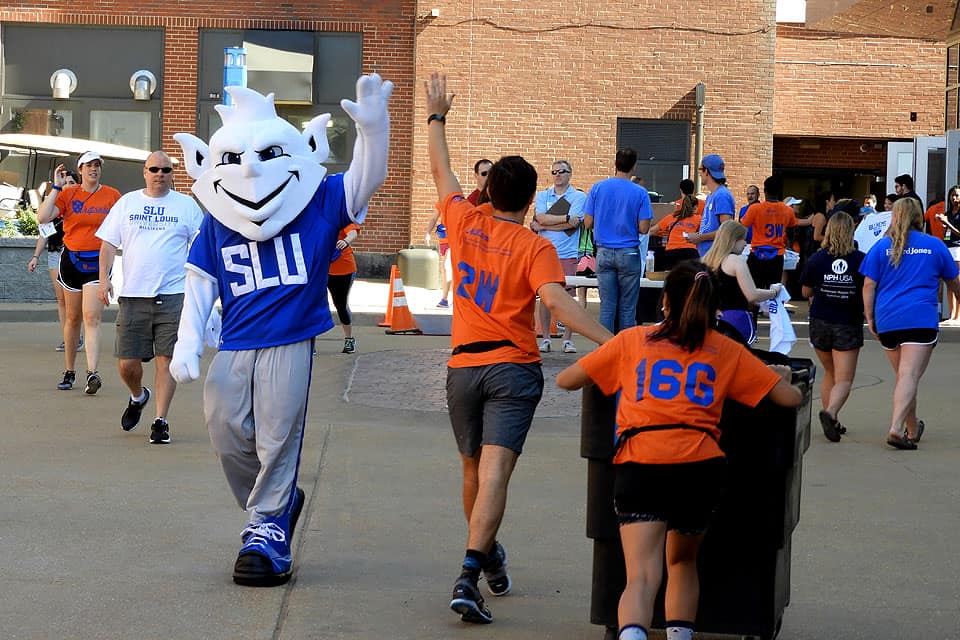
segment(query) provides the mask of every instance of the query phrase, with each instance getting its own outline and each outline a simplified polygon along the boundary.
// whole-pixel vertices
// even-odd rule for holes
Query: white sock
[[[618,640],[647,640],[647,633],[645,629],[638,625],[627,625],[621,629],[618,636]]]
[[[142,389],[141,394],[137,397],[133,397],[131,393],[131,399],[135,402],[139,403],[143,403],[146,399],[146,391],[144,387],[142,387]]]
[[[693,640],[693,630],[692,626],[676,626],[676,624],[671,625],[669,622],[666,627],[666,636],[667,640]]]

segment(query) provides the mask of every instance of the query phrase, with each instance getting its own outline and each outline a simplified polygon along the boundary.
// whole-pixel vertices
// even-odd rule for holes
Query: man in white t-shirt
[[[155,358],[156,417],[151,428],[150,444],[170,443],[169,428],[166,418],[176,387],[169,370],[183,305],[188,250],[199,229],[204,214],[193,198],[172,190],[173,170],[171,159],[163,151],[154,151],[146,160],[143,172],[146,188],[127,193],[116,202],[96,234],[101,239],[99,299],[106,305],[113,292],[109,274],[119,247],[123,249],[123,284],[120,292],[115,354],[119,362],[119,374],[132,394],[120,420],[123,431],[131,431],[138,425],[142,411],[151,396],[151,390],[142,385],[143,363]]]
[[[854,233],[854,240],[859,250],[865,254],[870,250],[877,241],[885,235],[891,223],[893,213],[889,211],[875,212],[865,214]]]

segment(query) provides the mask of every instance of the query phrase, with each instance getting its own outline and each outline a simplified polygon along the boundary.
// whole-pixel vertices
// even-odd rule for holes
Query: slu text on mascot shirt
[[[640,432],[628,440],[616,453],[614,463],[670,464],[695,462],[724,456],[718,444],[720,432],[718,428],[724,401],[728,397],[751,407],[756,406],[779,381],[780,377],[743,346],[713,330],[709,330],[701,348],[693,353],[667,340],[649,340],[648,335],[660,327],[655,325],[627,329],[579,360],[579,364],[605,395],[620,392],[616,421],[618,435],[628,429],[640,427],[674,425],[672,428]],[[679,424],[695,428],[680,428]]]
[[[342,173],[325,178],[306,208],[275,237],[261,242],[252,241],[226,227],[212,216],[206,216],[190,252],[187,268],[217,282],[223,310],[220,350],[247,350],[290,344],[311,338],[330,329],[333,325],[328,305],[326,288],[333,248],[340,230],[351,223],[346,207]],[[274,309],[284,309],[283,313],[274,313]]]
[[[453,368],[480,366],[502,362],[529,363],[540,361],[533,320],[536,295],[540,287],[548,283],[565,284],[565,278],[555,249],[551,242],[518,223],[494,217],[494,211],[488,203],[476,208],[458,192],[447,196],[440,206],[451,249],[453,270],[453,292],[456,297],[451,342],[454,347],[477,342],[494,342],[508,340],[514,344],[479,353],[462,352],[451,356],[448,365]]]

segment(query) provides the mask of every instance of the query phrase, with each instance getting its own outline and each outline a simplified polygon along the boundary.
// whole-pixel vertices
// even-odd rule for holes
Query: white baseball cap
[[[103,163],[101,156],[97,153],[93,151],[87,151],[82,154],[78,159],[77,164],[78,169],[84,164],[97,160]]]
[[[802,203],[803,201],[802,199],[798,199],[793,197],[789,197],[784,203],[788,206],[792,206],[797,205]]]

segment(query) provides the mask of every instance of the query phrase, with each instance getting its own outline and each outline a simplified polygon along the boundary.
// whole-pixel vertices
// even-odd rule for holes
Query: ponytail
[[[663,294],[670,311],[659,327],[649,336],[651,340],[668,340],[691,352],[698,350],[704,343],[708,331],[714,326],[716,314],[719,304],[719,286],[715,274],[705,265],[698,261],[690,260],[679,263],[669,273],[665,281]]]

